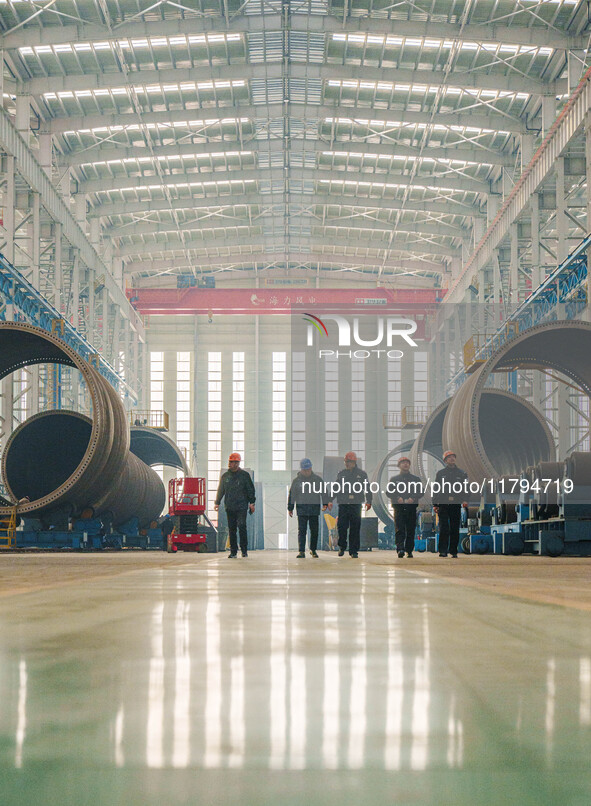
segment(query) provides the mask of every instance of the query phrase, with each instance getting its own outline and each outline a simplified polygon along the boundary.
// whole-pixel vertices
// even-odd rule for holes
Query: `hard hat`
[[[300,469],[304,470],[308,469],[312,469],[312,463],[310,459],[308,458],[303,458],[300,462]]]
[[[346,453],[345,458],[344,456],[345,461],[351,461],[355,462],[357,461],[357,457],[355,453],[352,451],[350,451]]]
[[[235,461],[241,462],[241,458],[240,454],[235,452],[235,453],[230,454],[229,459],[230,462]]]
[[[399,467],[402,462],[408,462],[410,465],[410,460],[408,457],[404,456],[398,459],[397,464]]]
[[[448,450],[444,452],[443,457],[443,461],[445,461],[449,456],[453,456],[456,457],[456,456],[455,452],[451,450]]]

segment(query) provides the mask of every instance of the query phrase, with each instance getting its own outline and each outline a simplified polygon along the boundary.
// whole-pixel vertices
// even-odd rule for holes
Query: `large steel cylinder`
[[[566,477],[570,479],[576,486],[591,486],[591,452],[575,451],[569,455],[566,461]]]
[[[418,475],[425,480],[427,476],[424,464],[424,455],[429,454],[441,460],[443,449],[443,428],[445,417],[451,401],[450,397],[441,403],[431,414],[421,429],[411,449],[410,456],[412,472]]]
[[[28,419],[13,432],[4,451],[2,469],[4,482],[11,497],[18,500],[26,495],[33,501],[41,499],[62,487],[75,472],[86,452],[92,434],[92,419],[79,413],[60,410],[40,413]],[[79,495],[76,488],[71,489],[67,498],[60,502],[61,507],[76,513],[88,508],[94,509],[97,514],[108,515],[115,525],[124,523],[132,517],[137,517],[143,526],[159,516],[165,504],[165,491],[162,482],[156,473],[128,450],[119,474],[109,483],[102,484],[100,478],[92,487],[90,494]]]
[[[452,450],[457,454],[457,464],[467,472],[471,481],[480,481],[507,475],[515,475],[528,466],[552,458],[554,454],[554,443],[549,427],[542,415],[526,400],[510,393],[494,389],[481,390],[477,397],[474,389],[478,378],[474,375],[465,382],[452,399],[446,414],[443,429],[443,450]]]
[[[174,441],[164,433],[149,427],[139,426],[132,426],[130,434],[131,438],[130,451],[150,467],[162,465],[182,470],[185,475],[190,475],[185,457]]]
[[[583,393],[591,396],[591,324],[574,320],[542,324],[530,328],[509,341],[492,355],[460,388],[452,400],[444,425],[443,448],[457,450],[459,464],[466,469],[474,480],[517,472],[539,462],[554,459],[554,448],[550,433],[541,415],[526,401],[520,400],[533,416],[529,416],[507,401],[495,411],[484,402],[483,395],[489,391],[485,387],[492,373],[517,369],[549,369],[560,372],[579,386]],[[491,444],[494,452],[488,455]]]
[[[24,324],[8,323],[0,325],[0,379],[20,368],[41,363],[59,363],[77,368],[86,382],[91,400],[92,420],[85,423],[76,413],[70,413],[69,425],[75,438],[75,444],[70,452],[66,437],[55,427],[48,427],[50,416],[56,417],[61,412],[49,412],[33,417],[14,433],[3,455],[2,472],[7,487],[30,498],[30,503],[19,504],[19,514],[41,516],[66,507],[75,512],[91,506],[97,513],[110,512],[114,523],[122,523],[132,513],[145,521],[157,517],[164,503],[164,489],[159,479],[160,489],[156,490],[150,470],[129,453],[130,437],[126,414],[121,400],[116,391],[100,373],[58,337],[34,326]],[[39,438],[46,456],[53,451],[64,454],[63,465],[54,467],[54,483],[34,482],[34,474],[45,475],[43,460],[37,455],[35,441]],[[24,471],[14,470],[16,476],[7,477],[7,466],[14,468],[21,463],[27,467]],[[0,508],[0,516],[9,514],[8,508]],[[23,459],[12,461],[22,451]],[[45,431],[54,431],[53,435],[43,435]]]

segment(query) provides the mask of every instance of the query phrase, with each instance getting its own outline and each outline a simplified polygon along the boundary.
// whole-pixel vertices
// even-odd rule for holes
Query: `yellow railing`
[[[401,420],[401,428],[408,428],[419,427],[425,424],[429,415],[429,411],[427,407],[406,406],[402,409]]]
[[[169,431],[169,416],[166,411],[154,410],[133,410],[129,412],[129,421],[131,426],[142,426],[152,428],[161,431]]]
[[[7,549],[12,549],[16,548],[16,516],[17,508],[13,507],[9,518],[0,519],[0,548]]]
[[[383,414],[383,429],[401,429],[401,415],[398,411],[394,413]]]

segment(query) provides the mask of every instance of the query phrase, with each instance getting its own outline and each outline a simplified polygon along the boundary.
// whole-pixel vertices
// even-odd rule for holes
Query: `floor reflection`
[[[590,747],[591,701],[591,636],[581,614],[572,614],[576,635],[571,636],[570,654],[559,656],[555,645],[523,630],[533,605],[513,605],[513,610],[492,611],[505,605],[502,599],[469,591],[460,607],[446,589],[392,569],[361,567],[354,573],[345,570],[339,582],[294,573],[281,564],[266,575],[226,574],[214,562],[204,571],[174,571],[159,577],[149,593],[141,594],[132,618],[121,618],[119,611],[128,594],[124,590],[103,623],[96,617],[90,632],[62,633],[43,643],[36,639],[15,654],[0,645],[0,759],[19,770],[38,757],[69,758],[75,751],[120,768],[240,770],[398,770],[471,769],[480,764],[511,765],[523,757],[549,768]],[[555,636],[565,622],[540,626]],[[573,651],[578,639],[582,652]]]

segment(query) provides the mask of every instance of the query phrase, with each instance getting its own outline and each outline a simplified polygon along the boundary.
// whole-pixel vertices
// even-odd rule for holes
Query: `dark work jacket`
[[[420,498],[423,496],[423,486],[420,478],[408,472],[409,473],[400,473],[390,478],[389,487],[393,492],[387,491],[385,495],[390,499],[393,506],[403,506],[398,501],[399,496],[405,499],[411,498],[413,502],[403,505],[416,507]],[[394,491],[394,486],[400,483],[407,484],[412,483],[418,485],[413,489],[416,489],[417,493],[412,493],[407,490],[403,492]]]
[[[336,497],[337,503],[340,505],[352,504],[356,505],[361,504],[365,501],[371,505],[372,501],[372,494],[369,489],[369,482],[367,473],[357,466],[349,470],[345,468],[338,473],[336,481],[340,486],[349,484],[352,486],[356,483],[368,486],[363,488],[361,492],[350,492],[347,486],[344,492],[341,488],[330,500]],[[364,488],[368,492],[363,492]]]
[[[216,506],[219,506],[224,498],[224,505],[226,510],[234,511],[246,509],[250,503],[255,503],[256,497],[254,484],[250,475],[247,471],[240,468],[235,472],[228,470],[221,476],[215,501]]]
[[[312,473],[309,477],[305,477],[299,472],[293,480],[290,488],[287,507],[289,512],[293,511],[295,504],[299,508],[303,506],[319,506],[328,504],[328,496],[324,490],[324,483],[322,479],[319,475]],[[317,490],[321,490],[321,492],[305,491],[301,488],[304,482],[310,483]]]
[[[444,481],[453,485],[454,482],[463,482],[468,478],[468,474],[457,466],[453,467],[446,466],[438,471],[435,478],[435,482],[441,483]],[[433,505],[460,504],[469,498],[469,491],[463,490],[458,493],[444,491],[446,492],[433,493]]]

